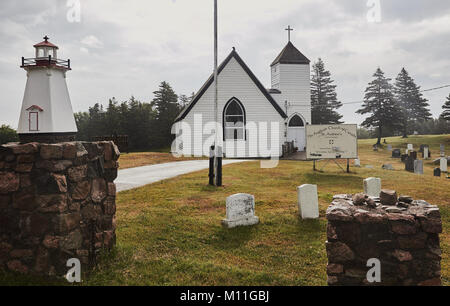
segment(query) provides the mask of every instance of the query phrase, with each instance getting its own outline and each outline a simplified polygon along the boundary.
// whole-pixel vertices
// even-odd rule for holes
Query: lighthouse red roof
[[[57,46],[53,44],[48,41],[49,38],[46,36],[45,36],[43,41],[39,43],[34,45],[34,47],[41,47],[43,46],[50,47],[58,49],[58,47]]]

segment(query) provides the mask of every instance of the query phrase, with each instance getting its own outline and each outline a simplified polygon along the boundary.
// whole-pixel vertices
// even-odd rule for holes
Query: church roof
[[[310,60],[304,55],[289,41],[288,43],[277,57],[272,63],[271,66],[272,66],[279,63],[282,64],[309,64]]]
[[[286,114],[281,108],[268,91],[256,77],[250,69],[245,63],[235,50],[234,47],[233,49],[226,59],[219,65],[218,70],[218,75],[224,69],[232,58],[235,58],[247,74],[253,81],[258,88],[272,105],[283,118],[287,118]],[[194,97],[190,103],[184,108],[175,120],[177,122],[183,120],[207,90],[213,83],[214,79],[214,74],[212,74]]]

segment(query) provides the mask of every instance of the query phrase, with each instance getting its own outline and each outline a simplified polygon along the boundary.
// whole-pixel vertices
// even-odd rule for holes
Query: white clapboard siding
[[[27,80],[18,127],[18,133],[28,133],[32,132],[47,133],[77,132],[77,128],[74,117],[70,98],[66,81],[66,72],[60,69],[52,69],[40,68],[38,69],[30,69],[27,73]],[[39,125],[39,131],[29,131],[29,113],[27,109],[34,105],[38,106],[43,110],[38,113]]]
[[[279,76],[280,82],[279,89],[281,92],[281,97],[278,101],[287,101],[290,105],[288,108],[287,115],[289,116],[294,113],[300,113],[307,122],[311,124],[311,107],[310,84],[310,66],[306,64],[279,64]]]
[[[229,62],[219,75],[218,99],[219,119],[221,129],[222,127],[222,116],[225,105],[233,97],[237,98],[243,105],[245,109],[247,126],[251,121],[258,125],[263,122],[267,123],[270,128],[270,122],[274,122],[278,125],[278,130],[276,142],[277,155],[281,155],[281,147],[285,140],[285,131],[284,120],[274,107],[263,94],[253,81],[248,75],[234,57]],[[194,130],[194,117],[201,115],[204,127],[207,122],[214,122],[214,86],[211,85],[182,121],[185,125],[186,122]],[[239,149],[234,155],[227,152],[227,145],[230,146],[230,142],[226,141],[224,144],[224,151],[227,157],[262,157],[258,149],[252,148],[256,154],[249,154],[245,147],[254,142],[250,141],[250,135],[247,134],[247,141],[232,141],[233,144],[239,145],[244,148]],[[184,153],[189,152],[194,152],[190,149],[196,149],[196,155],[208,155],[208,152],[204,150],[199,151],[199,143],[194,144],[191,140],[191,144],[187,143],[183,143]],[[269,131],[269,135],[264,134],[261,140],[266,141],[270,148],[271,140],[271,136]],[[202,134],[202,146],[207,139],[213,139],[212,135]]]

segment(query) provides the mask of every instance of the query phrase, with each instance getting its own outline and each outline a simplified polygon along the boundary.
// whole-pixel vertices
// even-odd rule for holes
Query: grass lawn
[[[186,175],[119,194],[117,200],[117,245],[114,252],[104,257],[94,272],[84,278],[83,285],[326,285],[326,267],[327,259],[325,250],[326,230],[325,212],[334,194],[361,192],[363,178],[373,176],[380,177],[384,188],[395,189],[398,193],[410,195],[417,199],[423,199],[440,206],[444,232],[441,236],[443,284],[450,286],[450,180],[443,177],[437,178],[432,175],[433,164],[425,163],[425,175],[417,175],[404,171],[404,165],[399,161],[390,158],[391,153],[386,150],[372,151],[373,140],[361,140],[358,148],[363,168],[351,168],[352,173],[347,174],[331,163],[321,172],[312,172],[312,162],[282,161],[275,169],[261,169],[258,161],[224,166],[224,188],[215,188],[207,185],[207,170]],[[256,212],[261,221],[258,226],[228,230],[221,227],[220,222],[225,216],[225,198],[237,192],[252,193],[256,199]],[[306,183],[318,184],[320,208],[320,220],[302,221],[298,215],[296,187]],[[411,137],[406,140],[399,138],[386,138],[395,147],[406,148],[406,143],[413,143],[416,149],[421,143],[429,143],[433,157],[439,156],[439,143],[446,143],[447,150],[450,150],[450,136]],[[0,274],[0,283],[42,283],[46,280],[25,278],[9,274]],[[396,171],[381,170],[382,163],[392,163]],[[374,165],[373,169],[364,168],[367,164]]]
[[[200,159],[196,158],[182,157],[178,158],[174,157],[171,153],[167,152],[139,152],[137,153],[122,153],[119,160],[120,169],[124,169],[142,166],[147,165],[157,164],[170,162],[190,160]]]

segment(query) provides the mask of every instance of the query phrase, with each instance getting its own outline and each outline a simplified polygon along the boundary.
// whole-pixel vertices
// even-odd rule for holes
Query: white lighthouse
[[[35,45],[35,58],[26,58],[22,57],[22,63],[21,68],[25,69],[27,73],[27,81],[19,121],[18,132],[21,143],[32,142],[39,142],[50,143],[74,140],[77,130],[69,94],[66,82],[66,72],[71,70],[70,64],[70,60],[63,60],[59,59],[57,53],[59,47],[49,42],[49,38],[45,36],[43,41]]]

